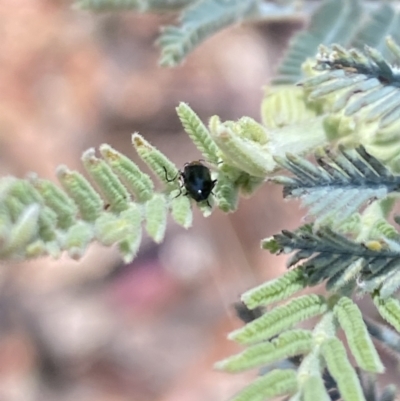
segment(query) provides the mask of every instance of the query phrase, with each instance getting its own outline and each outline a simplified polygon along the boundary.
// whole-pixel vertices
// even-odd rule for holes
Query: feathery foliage
[[[350,297],[354,294],[371,296],[380,315],[400,334],[400,302],[393,296],[400,285],[400,232],[388,221],[398,199],[400,162],[400,75],[398,67],[400,59],[400,18],[395,3],[376,3],[368,6],[361,0],[324,0],[312,14],[308,27],[293,40],[273,82],[290,85],[269,87],[262,102],[261,123],[248,117],[222,122],[218,116],[211,116],[208,128],[188,105],[181,103],[176,109],[183,127],[206,161],[212,165],[212,179],[218,181],[209,199],[196,204],[206,217],[211,213],[214,205],[226,213],[236,211],[240,195],[249,196],[266,180],[283,186],[284,198],[300,198],[312,222],[293,231],[286,230],[262,241],[262,247],[274,254],[293,254],[287,263],[289,271],[280,277],[245,292],[242,297],[248,320],[244,326],[230,333],[229,338],[247,347],[241,352],[217,363],[216,369],[235,372],[261,367],[262,375],[236,395],[233,400],[260,401],[286,395],[292,400],[394,400],[395,389],[388,386],[378,398],[376,387],[364,372],[383,373],[384,367],[370,336],[399,354],[398,337],[363,318],[362,313]],[[80,258],[93,240],[108,246],[117,245],[125,262],[132,260],[139,248],[144,229],[155,242],[162,242],[169,213],[177,223],[186,228],[192,224],[192,201],[182,193],[182,174],[172,161],[137,133],[131,138],[137,153],[162,185],[161,191],[156,191],[153,179],[131,160],[108,145],[100,146],[100,156],[91,148],[82,155],[86,176],[61,165],[56,173],[61,187],[30,173],[25,179],[6,177],[0,181],[0,259],[25,259],[46,255],[57,257],[66,250],[72,258]],[[179,25],[166,27],[158,41],[162,49],[161,65],[176,66],[200,43],[221,29],[241,22],[294,14],[295,2],[273,2],[254,0],[76,0],[76,7],[95,10],[179,11]],[[322,282],[328,291],[327,295],[297,294]],[[338,332],[343,329],[357,368],[351,364]],[[310,331],[296,326],[311,318],[317,321]],[[271,177],[279,168],[293,174]],[[279,369],[282,360],[291,362],[291,369]],[[307,75],[299,87],[292,85]]]
[[[345,45],[349,44],[360,20],[362,15],[361,3],[357,0],[331,0],[323,2],[313,14],[306,30],[299,32],[292,40],[284,58],[279,67],[276,76],[273,81],[274,84],[294,84],[302,78],[302,72],[301,67],[307,57],[314,57],[319,45],[323,44],[328,45],[334,43],[341,43]]]
[[[315,156],[317,167],[298,155],[287,154],[285,158],[281,157],[274,157],[279,165],[296,175],[295,179],[283,176],[273,178],[273,182],[284,185],[283,197],[299,197],[302,201],[303,205],[308,207],[308,214],[316,216],[315,227],[329,222],[331,227],[336,227],[354,213],[364,204],[373,199],[380,199],[385,197],[390,193],[398,191],[400,187],[400,177],[393,174],[378,160],[367,153],[363,147],[359,147],[353,150],[340,147],[339,152],[334,154],[327,149],[318,151]]]

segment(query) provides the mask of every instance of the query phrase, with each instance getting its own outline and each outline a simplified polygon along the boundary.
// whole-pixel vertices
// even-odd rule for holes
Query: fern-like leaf
[[[261,401],[273,399],[281,395],[289,393],[294,393],[297,387],[296,376],[295,372],[290,370],[278,370],[278,369],[258,378],[252,383],[242,390],[231,399],[231,401]]]
[[[390,61],[395,61],[393,54],[389,50],[385,42],[385,38],[390,35],[395,41],[400,42],[400,14],[390,3],[383,3],[375,10],[368,15],[368,19],[360,26],[349,44],[350,47],[361,48],[366,45],[374,48],[382,53],[382,55]],[[335,43],[345,44],[335,40]]]
[[[400,77],[397,67],[388,63],[378,51],[365,45],[364,52],[355,49],[347,50],[338,45],[333,45],[329,48],[321,45],[317,59],[317,69],[325,72],[304,81],[303,85],[309,94],[310,99],[316,99],[336,95],[331,109],[334,113],[344,109],[344,115],[350,117],[357,115],[360,120],[367,122],[378,121],[381,129],[386,128],[397,121],[400,115],[400,94],[399,87]],[[395,45],[387,41],[388,47],[397,63],[399,62],[397,50]]]
[[[338,319],[340,324],[346,335],[350,350],[351,350],[357,362],[359,367],[366,371],[378,373],[383,373],[384,367],[374,346],[369,335],[363,320],[362,315],[358,307],[347,297],[342,297],[340,299],[334,308],[334,312]]]
[[[376,305],[378,311],[384,320],[385,320],[395,328],[397,332],[400,332],[400,302],[396,299],[392,298],[386,299],[382,299],[377,292],[373,297],[374,304]]]
[[[246,19],[256,17],[259,12],[258,6],[259,0],[231,0],[227,1],[211,0],[203,0],[195,3],[184,11],[181,17],[181,27],[175,27],[171,26],[164,28],[162,35],[157,42],[162,47],[161,65],[168,66],[174,66],[180,63],[188,53],[194,49],[198,44],[210,36],[223,28]]]
[[[348,360],[344,346],[340,340],[336,338],[331,338],[323,343],[321,349],[329,371],[336,382],[342,398],[347,401],[365,401],[365,397],[356,373]]]
[[[389,279],[391,274],[400,267],[400,244],[390,241],[383,245],[378,242],[372,246],[354,242],[345,237],[325,228],[316,233],[311,232],[308,225],[294,233],[287,231],[281,233],[263,241],[263,247],[267,249],[274,249],[276,253],[282,252],[287,253],[296,252],[288,262],[289,267],[303,260],[302,269],[307,278],[308,286],[316,285],[327,279],[327,289],[335,288],[339,280],[343,284],[355,282],[356,278],[361,291],[371,292],[378,288]]]
[[[302,77],[302,71],[301,66],[307,58],[314,56],[320,44],[329,45],[333,43],[338,43],[345,45],[349,43],[362,15],[361,8],[358,0],[326,0],[321,5],[314,13],[307,29],[297,34],[292,40],[286,55],[278,70],[277,76],[273,81],[274,84],[293,84],[299,81]]]
[[[317,166],[298,156],[289,154],[284,158],[276,158],[278,164],[295,174],[297,177],[274,177],[273,181],[284,185],[284,197],[299,197],[304,205],[309,207],[309,214],[317,216],[315,223],[316,227],[327,222],[332,223],[331,226],[337,226],[352,215],[364,204],[370,200],[383,198],[392,192],[397,191],[400,187],[400,176],[394,175],[378,160],[366,152],[364,148],[361,146],[353,150],[348,150],[340,146],[338,154],[333,154],[327,150],[318,152],[316,156]]]
[[[203,154],[207,161],[216,165],[218,162],[218,153],[219,153],[217,145],[214,142],[209,132],[198,116],[196,114],[186,103],[181,103],[177,108],[177,113],[185,130],[196,146],[202,154]]]
[[[248,308],[253,309],[261,305],[266,305],[286,299],[295,293],[305,288],[307,282],[301,269],[297,268],[288,272],[282,276],[270,281],[268,281],[242,294],[241,298]]]
[[[250,344],[259,342],[272,337],[302,321],[323,313],[327,310],[327,305],[323,297],[312,294],[299,297],[290,301],[285,305],[279,306],[243,327],[234,331],[229,334],[229,338],[243,344]]]
[[[215,368],[229,372],[239,372],[260,366],[265,365],[287,358],[308,353],[312,347],[312,335],[310,331],[298,329],[300,330],[292,330],[283,333],[273,340],[260,343],[251,346],[239,354],[230,357],[215,364]]]

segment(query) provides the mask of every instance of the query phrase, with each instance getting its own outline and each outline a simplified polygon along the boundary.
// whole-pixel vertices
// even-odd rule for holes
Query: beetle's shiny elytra
[[[209,206],[208,198],[212,192],[217,180],[212,180],[210,169],[199,161],[193,161],[185,164],[183,171],[179,171],[178,175],[179,175],[182,181],[182,185],[180,188],[180,193],[176,196],[179,196],[182,192],[182,187],[184,187],[186,191],[185,196],[188,196],[197,202],[206,201]],[[166,181],[171,182],[177,178],[177,176],[172,179],[168,179],[166,169],[164,168],[166,175]]]

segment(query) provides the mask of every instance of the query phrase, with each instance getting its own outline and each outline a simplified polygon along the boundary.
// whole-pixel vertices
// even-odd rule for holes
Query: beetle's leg
[[[182,194],[182,186],[179,187],[179,192],[173,199],[177,198],[178,197]],[[185,193],[184,195],[186,195]]]
[[[180,173],[178,172],[176,176],[174,178],[170,179],[169,180],[167,170],[164,165],[163,168],[165,172],[165,177],[167,182],[171,182],[175,181],[177,177],[178,177]]]
[[[211,188],[213,189],[215,186],[217,182],[217,179],[216,179],[212,181],[212,187]],[[215,195],[212,191],[211,189],[211,192],[210,192],[214,197]]]

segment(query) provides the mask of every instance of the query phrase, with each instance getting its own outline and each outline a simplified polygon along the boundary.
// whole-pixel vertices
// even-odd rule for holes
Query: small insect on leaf
[[[198,202],[206,201],[208,206],[211,207],[208,199],[217,181],[212,179],[210,169],[200,161],[193,161],[185,164],[183,171],[179,171],[179,177],[181,181],[180,193],[176,196],[182,195],[182,187],[186,190],[185,196],[188,196]],[[171,182],[178,178],[177,176],[171,179],[166,176],[167,181]]]

